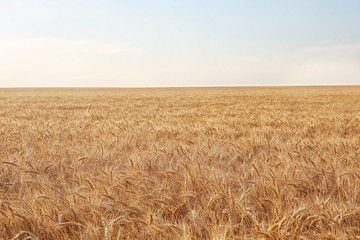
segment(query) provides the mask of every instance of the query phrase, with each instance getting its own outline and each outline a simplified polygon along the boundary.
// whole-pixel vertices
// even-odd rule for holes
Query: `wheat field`
[[[360,239],[360,87],[338,87],[199,88],[115,89],[0,89],[0,239],[181,239]]]

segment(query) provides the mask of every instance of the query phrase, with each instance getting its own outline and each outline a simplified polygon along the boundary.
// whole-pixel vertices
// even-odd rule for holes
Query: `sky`
[[[89,0],[0,0],[0,87],[162,87],[185,86],[257,86],[288,85],[360,85],[360,0],[355,0],[225,0],[221,1],[209,0],[105,0],[101,1]]]

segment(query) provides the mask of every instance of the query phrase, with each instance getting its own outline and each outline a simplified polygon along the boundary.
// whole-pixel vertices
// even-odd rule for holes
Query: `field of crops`
[[[360,87],[276,87],[270,88],[182,88],[144,89],[0,89],[0,239],[213,239],[360,239]]]

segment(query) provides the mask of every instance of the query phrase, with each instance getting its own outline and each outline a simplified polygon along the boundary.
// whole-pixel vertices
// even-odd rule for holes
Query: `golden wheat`
[[[267,88],[97,89],[0,89],[0,239],[223,239],[360,239],[360,87],[276,87]]]

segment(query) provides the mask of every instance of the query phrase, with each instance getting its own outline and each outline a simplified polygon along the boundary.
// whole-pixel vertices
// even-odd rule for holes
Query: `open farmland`
[[[360,87],[283,87],[279,88],[188,88],[140,89],[0,89],[0,239],[241,239],[360,239]]]

